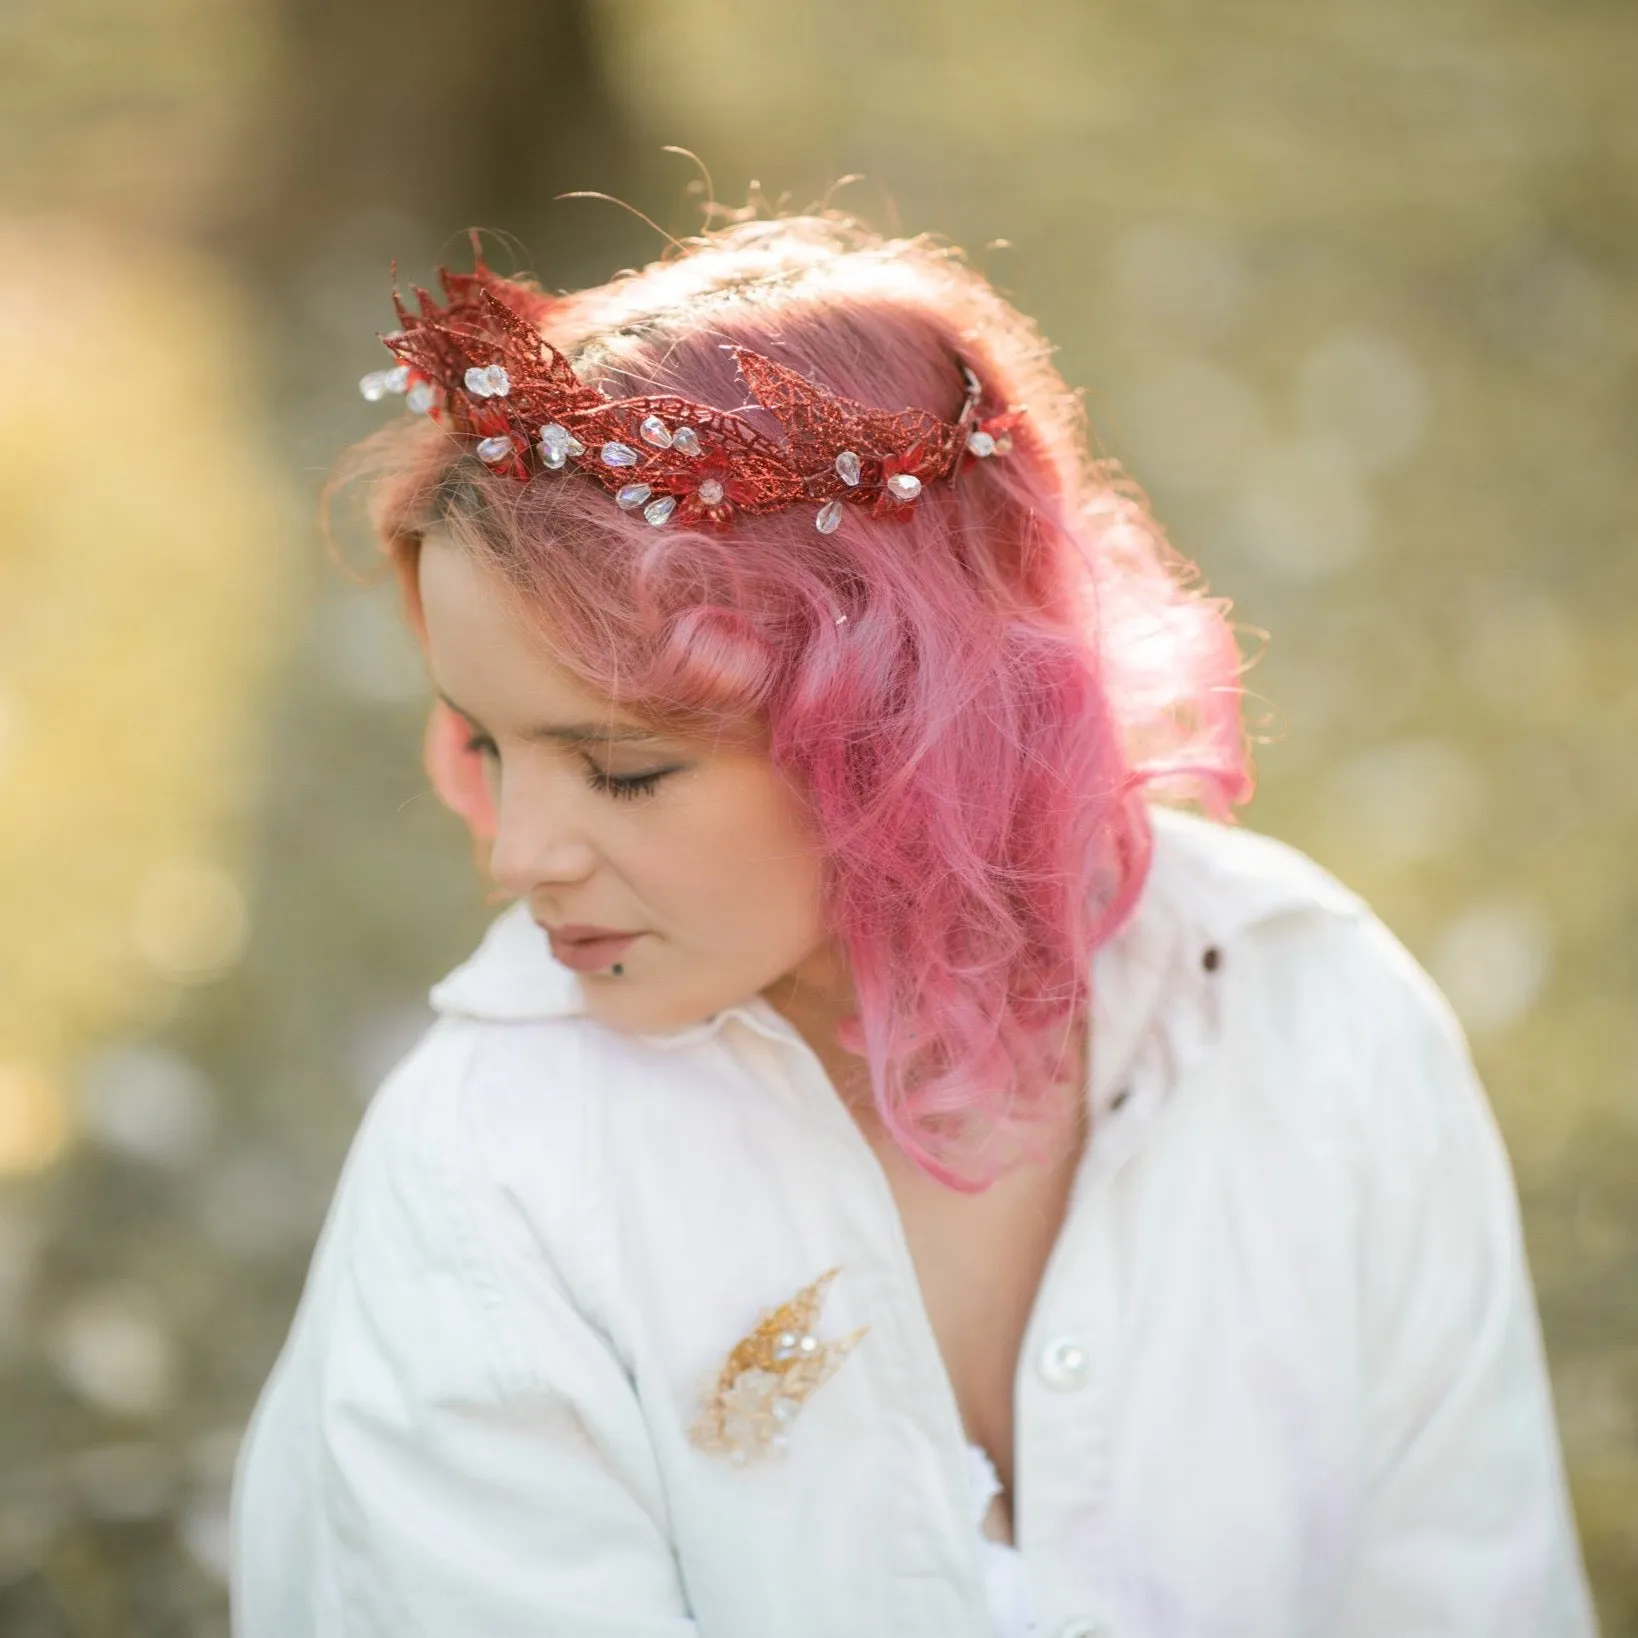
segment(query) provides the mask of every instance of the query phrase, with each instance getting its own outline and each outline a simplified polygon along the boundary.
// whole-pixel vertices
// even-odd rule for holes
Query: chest
[[[992,1504],[984,1529],[995,1539],[1013,1540],[1012,1502],[1015,1468],[1014,1391],[1020,1352],[1045,1272],[1065,1219],[1081,1142],[1076,1134],[1044,1165],[1027,1165],[1002,1177],[982,1194],[960,1194],[926,1177],[890,1146],[877,1152],[896,1206],[924,1306],[968,1440],[981,1446],[994,1464],[1003,1488]]]

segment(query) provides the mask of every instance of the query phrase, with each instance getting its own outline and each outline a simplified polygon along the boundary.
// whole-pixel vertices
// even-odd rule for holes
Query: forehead
[[[534,616],[502,574],[445,534],[431,531],[421,544],[417,569],[417,590],[429,666],[435,687],[447,703],[474,718],[526,699],[536,710],[591,719],[601,724],[603,737],[652,729],[581,683],[562,662],[544,622]]]
[[[504,723],[510,732],[525,719],[541,732],[528,735],[571,743],[645,738],[765,757],[769,751],[766,719],[755,711],[667,702],[641,713],[586,685],[564,665],[547,624],[498,570],[448,532],[429,529],[419,549],[415,590],[433,684],[447,705],[493,731]]]

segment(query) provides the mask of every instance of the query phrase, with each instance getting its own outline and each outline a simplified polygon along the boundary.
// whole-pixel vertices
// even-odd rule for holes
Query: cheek
[[[474,835],[489,841],[495,837],[496,821],[483,758],[466,748],[471,731],[464,722],[439,701],[432,710],[423,741],[423,765],[440,799],[464,820]]]
[[[699,811],[689,850],[690,863],[684,888],[694,918],[712,944],[767,950],[776,957],[804,954],[820,934],[823,875],[820,848],[799,810],[780,786],[770,786],[766,776],[728,780]]]
[[[626,988],[617,981],[592,985],[588,1000],[596,1015],[619,1028],[666,1029],[682,1026],[767,987],[809,957],[824,941],[822,854],[795,806],[757,777],[727,778],[715,767],[651,828],[637,827],[606,856],[647,911],[664,940],[634,970]]]

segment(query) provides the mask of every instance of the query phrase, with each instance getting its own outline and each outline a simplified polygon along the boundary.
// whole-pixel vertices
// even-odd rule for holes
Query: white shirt
[[[969,1443],[969,1480],[973,1521],[980,1534],[980,1561],[987,1608],[995,1638],[1037,1638],[1040,1632],[1027,1564],[1017,1547],[991,1538],[985,1528],[992,1501],[1004,1488],[986,1449],[976,1443]]]
[[[586,1016],[580,986],[518,904],[498,917],[475,956],[432,990],[438,1021],[374,1098],[346,1164],[291,1332],[246,1434],[235,1490],[234,1631],[248,1638],[987,1638],[1000,1626],[993,1556],[975,1534],[971,1455],[884,1173],[807,1044],[760,995],[669,1035],[625,1034]],[[1045,1638],[1577,1638],[1595,1630],[1572,1524],[1508,1161],[1456,1024],[1429,980],[1360,902],[1298,853],[1260,836],[1157,809],[1155,862],[1136,914],[1095,960],[1089,1139],[1019,1358],[1015,1394],[1015,1559]],[[790,1424],[784,1458],[737,1465],[688,1441],[702,1390],[761,1316],[836,1267],[815,1331],[824,1343],[869,1328]]]

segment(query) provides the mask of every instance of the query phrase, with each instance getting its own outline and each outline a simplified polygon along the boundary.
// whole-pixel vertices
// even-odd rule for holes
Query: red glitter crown
[[[411,312],[393,292],[400,329],[381,338],[399,363],[364,376],[359,388],[372,402],[393,393],[475,444],[474,452],[489,468],[523,481],[572,468],[597,480],[625,510],[641,510],[650,524],[724,528],[739,514],[767,514],[801,503],[816,503],[815,526],[826,534],[838,528],[846,505],[862,506],[876,517],[907,519],[928,483],[953,479],[972,462],[1009,452],[1016,412],[979,416],[982,387],[970,367],[960,364],[967,391],[959,419],[950,423],[917,408],[887,413],[830,393],[784,365],[737,345],[728,347],[754,400],[778,420],[786,436],[777,443],[740,415],[669,395],[613,398],[579,380],[567,359],[542,336],[539,325],[554,303],[534,287],[498,276],[485,266],[475,241],[472,273],[438,269],[445,302],[415,286],[420,312]]]

